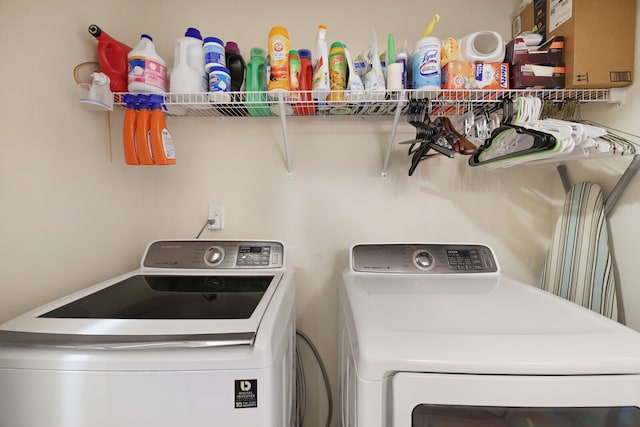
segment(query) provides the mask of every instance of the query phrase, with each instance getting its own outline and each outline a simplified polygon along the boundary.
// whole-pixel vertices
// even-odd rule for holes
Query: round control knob
[[[416,266],[422,269],[427,269],[433,267],[433,257],[430,253],[425,250],[418,250],[414,255],[414,262]]]
[[[225,253],[223,248],[219,246],[212,246],[205,251],[204,257],[204,261],[208,264],[214,266],[220,264],[224,258]]]

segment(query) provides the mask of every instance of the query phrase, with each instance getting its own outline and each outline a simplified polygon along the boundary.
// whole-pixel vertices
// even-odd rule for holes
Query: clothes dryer
[[[284,245],[278,241],[170,240],[152,242],[146,250],[139,269],[61,298],[0,325],[0,426],[15,427],[53,426],[75,427],[180,426],[198,427],[246,425],[272,427],[290,426],[292,417],[295,341],[294,287],[292,271],[284,266]]]
[[[340,415],[340,425],[351,427],[628,427],[640,425],[640,333],[571,302],[503,275],[490,248],[482,245],[426,244],[359,244],[351,248],[349,269],[344,272],[339,291]]]

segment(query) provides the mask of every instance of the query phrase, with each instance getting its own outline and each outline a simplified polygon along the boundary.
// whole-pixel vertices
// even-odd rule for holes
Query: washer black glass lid
[[[136,275],[39,316],[46,318],[147,319],[246,319],[251,316],[273,279],[274,275],[230,276],[221,275],[209,276],[170,276]]]

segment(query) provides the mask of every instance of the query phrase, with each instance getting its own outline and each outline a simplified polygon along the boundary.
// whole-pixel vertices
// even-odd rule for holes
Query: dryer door
[[[628,427],[640,425],[640,375],[564,376],[463,375],[407,373],[398,373],[392,380],[392,426],[433,427],[450,427],[454,426],[477,427]]]

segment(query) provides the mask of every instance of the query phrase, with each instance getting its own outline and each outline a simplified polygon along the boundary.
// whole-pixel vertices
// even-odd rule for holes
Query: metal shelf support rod
[[[398,125],[402,109],[401,106],[402,100],[399,100],[398,104],[397,104],[393,122],[390,136],[388,144],[385,158],[381,175],[382,179],[386,179],[388,175],[388,168],[390,156]]]

